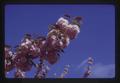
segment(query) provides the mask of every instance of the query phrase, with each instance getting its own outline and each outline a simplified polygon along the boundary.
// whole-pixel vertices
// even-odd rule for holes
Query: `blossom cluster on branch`
[[[25,34],[25,35],[20,44],[15,47],[15,52],[12,52],[11,49],[12,49],[9,45],[5,45],[5,74],[15,68],[16,68],[16,71],[14,77],[17,78],[26,78],[25,76],[25,72],[31,70],[32,66],[36,66],[34,67],[37,68],[36,74],[35,74],[34,78],[46,78],[47,72],[49,71],[49,67],[45,64],[44,65],[45,61],[52,65],[56,63],[59,59],[61,57],[60,53],[65,51],[63,50],[70,44],[70,40],[72,40],[76,38],[80,32],[80,21],[83,19],[79,16],[75,17],[74,18],[69,15],[65,15],[62,17],[60,17],[56,23],[49,26],[49,31],[47,35],[48,36],[39,36],[35,38],[33,38],[31,34]],[[68,70],[68,66],[63,70],[65,71],[61,74],[61,78],[63,78],[66,73],[67,75]],[[39,62],[38,64],[34,63],[33,59],[37,59],[35,58],[39,58]]]

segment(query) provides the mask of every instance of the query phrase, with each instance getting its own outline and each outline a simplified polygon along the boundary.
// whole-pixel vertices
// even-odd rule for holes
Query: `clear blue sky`
[[[65,76],[67,77],[65,78],[79,78],[83,75],[84,67],[78,68],[78,64],[79,65],[90,56],[91,56],[95,59],[94,67],[97,67],[97,68],[93,68],[93,75],[90,76],[95,78],[98,77],[114,77],[115,53],[115,7],[112,5],[87,5],[83,4],[85,5],[6,5],[5,8],[5,43],[14,46],[18,44],[19,44],[25,33],[46,35],[48,32],[48,25],[52,24],[56,22],[60,16],[62,16],[67,13],[73,16],[82,16],[83,18],[83,23],[81,26],[81,31],[77,38],[71,41],[69,46],[65,49],[65,52],[60,59],[56,64],[51,66],[51,69],[48,74],[48,78],[53,77],[53,73],[57,73],[58,78],[59,77],[61,72],[63,71],[64,65],[69,64],[71,65],[69,74]],[[31,71],[32,72],[27,72],[27,77],[33,77],[35,69],[34,70],[34,66]],[[7,76],[9,77],[13,77],[13,71],[8,74]],[[98,67],[98,65],[101,69],[103,67],[107,69],[102,69],[98,71]],[[112,72],[111,74],[109,73],[104,74],[107,71]],[[102,72],[101,74],[99,73]]]

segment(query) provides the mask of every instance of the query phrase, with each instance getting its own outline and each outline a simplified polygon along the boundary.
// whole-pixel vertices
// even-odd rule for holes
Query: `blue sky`
[[[48,78],[53,77],[53,74],[56,73],[58,78],[62,72],[65,65],[70,64],[71,66],[69,70],[71,71],[67,74],[65,78],[79,78],[83,76],[84,70],[84,69],[86,65],[85,63],[79,68],[78,66],[86,60],[89,56],[93,57],[95,61],[94,62],[91,78],[107,78],[114,77],[115,65],[115,7],[112,5],[89,5],[85,4],[83,5],[6,5],[5,8],[5,43],[11,45],[13,47],[18,44],[19,44],[25,33],[36,34],[46,35],[48,32],[48,26],[51,24],[55,23],[58,19],[60,17],[64,15],[65,14],[69,14],[73,16],[82,16],[83,18],[83,23],[81,26],[81,31],[77,38],[71,41],[69,46],[65,49],[65,52],[60,59],[55,65],[50,65],[50,70],[48,74]],[[34,66],[31,71],[26,73],[27,77],[33,77],[35,69]],[[13,77],[13,74],[14,70],[7,75],[7,77]],[[104,67],[106,69],[101,69]]]

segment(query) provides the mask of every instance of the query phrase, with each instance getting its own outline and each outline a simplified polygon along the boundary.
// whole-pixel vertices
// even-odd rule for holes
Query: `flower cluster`
[[[88,65],[83,77],[86,78],[89,76],[90,76],[91,72],[91,69],[94,61],[92,57],[89,57],[87,62],[88,64]]]
[[[39,36],[35,38],[34,38],[29,34],[25,34],[25,35],[20,44],[15,47],[15,52],[13,52],[11,51],[11,47],[7,45],[5,47],[5,73],[10,71],[14,68],[18,69],[17,70],[15,73],[15,78],[25,78],[24,73],[24,72],[29,71],[31,70],[32,66],[35,66],[37,68],[37,72],[36,73],[35,78],[45,78],[48,71],[49,70],[44,63],[45,61],[49,61],[47,62],[52,65],[56,63],[59,59],[60,57],[60,53],[63,52],[64,52],[64,48],[65,48],[70,44],[70,40],[71,40],[75,39],[80,32],[80,22],[82,19],[82,18],[78,16],[73,18],[70,17],[72,16],[67,15],[63,15],[65,16],[59,18],[57,22],[49,27],[49,31],[47,35],[48,36]],[[35,58],[39,58],[39,63],[37,64],[36,65],[33,61],[33,59],[37,59]]]
[[[70,65],[66,65],[64,68],[63,74],[62,72],[60,78],[64,78],[67,73],[68,75]]]

